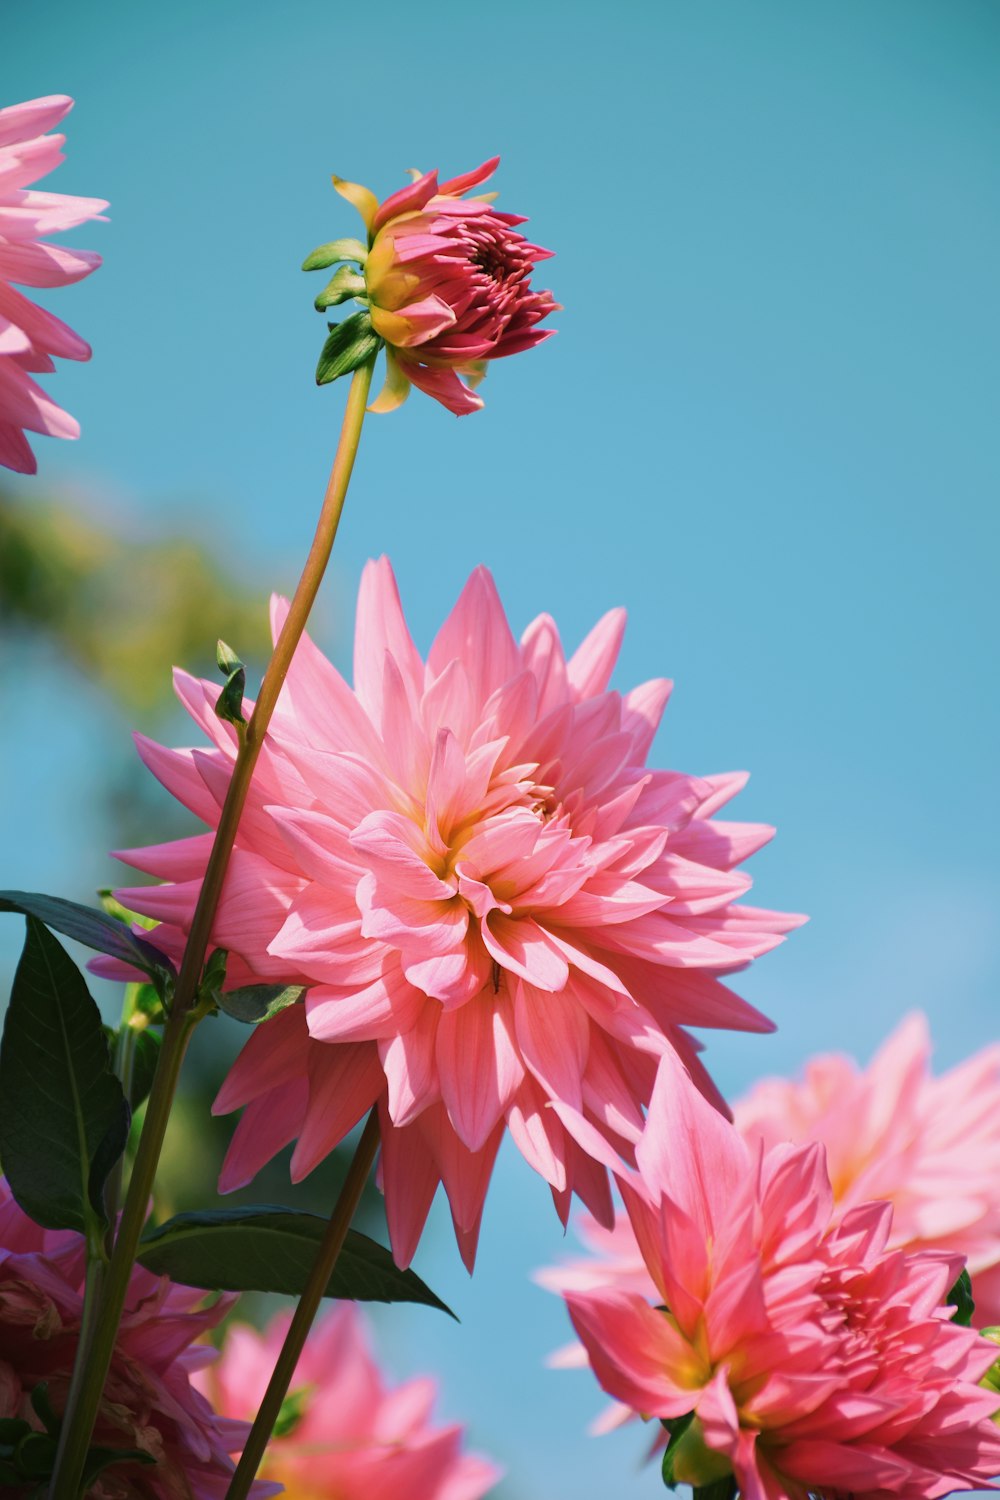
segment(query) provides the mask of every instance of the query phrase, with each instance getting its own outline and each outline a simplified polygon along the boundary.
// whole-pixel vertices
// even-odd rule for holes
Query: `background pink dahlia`
[[[937,1078],[930,1071],[931,1044],[926,1017],[915,1013],[903,1020],[864,1070],[846,1054],[824,1054],[809,1060],[800,1080],[765,1078],[734,1106],[735,1123],[748,1142],[822,1141],[837,1205],[841,1212],[870,1199],[888,1200],[894,1208],[890,1243],[899,1247],[946,1249],[965,1256],[973,1282],[977,1326],[1000,1323],[1000,1044],[989,1046]]]
[[[54,371],[53,356],[78,360],[90,359],[91,347],[56,317],[36,305],[15,289],[15,285],[43,288],[66,285],[84,278],[100,265],[101,257],[93,252],[68,249],[49,243],[45,236],[75,227],[99,216],[108,205],[103,200],[32,190],[28,186],[63,162],[63,134],[46,135],[73,107],[73,100],[63,95],[53,95],[0,109],[0,464],[19,473],[36,473],[36,459],[24,435],[25,430],[65,438],[78,437],[79,424],[50,399],[30,375]]]
[[[148,1454],[156,1463],[125,1462],[108,1468],[87,1494],[97,1500],[127,1500],[140,1494],[154,1500],[223,1500],[234,1468],[229,1453],[240,1448],[248,1430],[247,1422],[214,1412],[191,1378],[217,1356],[204,1337],[219,1323],[235,1299],[223,1297],[206,1309],[203,1292],[180,1287],[137,1266],[132,1273],[126,1306],[94,1434],[94,1445]],[[0,1418],[20,1418],[41,1427],[29,1398],[42,1381],[57,1418],[64,1408],[79,1336],[85,1273],[85,1248],[82,1234],[41,1229],[23,1213],[0,1177]],[[259,1482],[253,1492],[258,1499],[276,1493],[276,1485]]]
[[[977,1384],[994,1359],[996,1346],[952,1321],[946,1299],[963,1261],[944,1252],[889,1250],[892,1205],[867,1202],[838,1219],[820,1145],[753,1149],[687,1082],[677,1060],[665,1055],[637,1156],[638,1170],[621,1184],[637,1241],[654,1289],[651,1296],[623,1288],[583,1287],[564,1293],[571,1316],[600,1384],[619,1401],[643,1416],[693,1419],[673,1450],[675,1478],[699,1485],[729,1471],[746,1500],[800,1500],[801,1495],[938,1496],[982,1486],[1000,1471],[1000,1431],[992,1421],[1000,1395]]]
[[[381,1176],[394,1252],[404,1265],[412,1256],[439,1180],[446,1186],[462,1255],[472,1265],[488,1181],[504,1128],[549,1184],[564,1221],[574,1191],[603,1223],[613,1218],[606,1162],[638,1141],[659,1057],[674,1047],[720,1107],[685,1025],[766,1031],[770,1025],[721,980],[773,946],[802,919],[739,903],[751,881],[736,866],[771,837],[770,827],[721,821],[714,815],[745,783],[743,774],[700,777],[644,765],[671,684],[653,680],[622,696],[607,688],[625,624],[623,610],[608,613],[567,661],[552,619],[542,615],[515,641],[488,572],[475,571],[423,662],[408,633],[391,569],[384,559],[364,571],[358,607],[353,692],[308,638],[300,646],[258,765],[212,936],[231,953],[229,984],[277,980],[308,985],[306,1001],[254,1032],[219,1093],[217,1111],[246,1107],[224,1166],[222,1188],[241,1185],[293,1138],[292,1177],[306,1175],[377,1101],[383,1122]],[[210,826],[216,823],[231,769],[236,737],[212,712],[218,688],[178,673],[176,690],[212,745],[172,751],[138,738],[141,757],[169,790]],[[123,890],[125,903],[161,921],[157,940],[174,953],[182,948],[212,839],[204,835],[120,856],[170,884]],[[279,628],[287,606],[275,602],[273,625]]]
[[[285,1409],[288,1419],[269,1445],[262,1472],[266,1479],[280,1483],[291,1500],[305,1500],[306,1495],[342,1500],[478,1500],[499,1480],[501,1471],[485,1458],[462,1451],[463,1429],[457,1425],[434,1426],[430,1417],[437,1392],[434,1380],[423,1377],[389,1388],[371,1352],[365,1319],[356,1305],[347,1302],[334,1305],[315,1326],[296,1368]],[[238,1322],[229,1326],[220,1360],[198,1376],[197,1383],[216,1409],[230,1419],[250,1421],[255,1415],[288,1328],[289,1314],[276,1315],[262,1333]]]

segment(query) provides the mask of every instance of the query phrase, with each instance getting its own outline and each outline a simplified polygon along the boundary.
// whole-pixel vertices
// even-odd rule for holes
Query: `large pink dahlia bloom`
[[[181,1287],[137,1267],[133,1270],[125,1309],[93,1439],[95,1445],[147,1453],[156,1463],[123,1462],[107,1469],[87,1493],[91,1500],[125,1500],[140,1495],[152,1500],[223,1500],[234,1469],[229,1454],[243,1445],[249,1424],[216,1414],[191,1380],[216,1355],[202,1339],[218,1324],[235,1299],[225,1298],[203,1308],[204,1293]],[[41,1229],[17,1206],[4,1179],[0,1177],[0,1418],[21,1418],[40,1428],[29,1397],[43,1381],[57,1417],[64,1409],[80,1330],[85,1272],[85,1246],[82,1234]],[[274,1494],[278,1486],[261,1482],[253,1489],[257,1498]]]
[[[46,135],[72,108],[73,100],[59,94],[0,109],[0,464],[19,473],[35,473],[37,463],[24,434],[25,430],[65,438],[78,437],[79,424],[50,399],[30,375],[55,370],[53,356],[84,361],[91,357],[90,346],[56,317],[32,303],[14,285],[45,288],[70,284],[88,275],[102,262],[98,254],[49,244],[45,236],[75,227],[99,216],[108,203],[96,199],[32,190],[27,186],[62,163],[63,134]]]
[[[499,162],[498,156],[472,171],[439,184],[436,170],[423,175],[379,204],[369,190],[334,179],[336,186],[360,209],[371,243],[363,270],[373,329],[386,342],[387,385],[371,409],[386,412],[402,402],[412,383],[459,416],[482,408],[483,401],[459,375],[479,381],[488,361],[529,349],[553,333],[536,326],[558,307],[549,291],[533,291],[529,280],[536,265],[554,253],[529,242],[516,230],[525,217],[498,211],[489,200],[496,194],[470,198],[465,195],[491,177]]]
[[[287,1500],[402,1500],[478,1500],[501,1478],[501,1470],[484,1458],[462,1451],[463,1430],[459,1425],[433,1426],[431,1415],[437,1392],[434,1380],[421,1377],[389,1389],[371,1352],[365,1322],[355,1304],[338,1303],[321,1319],[310,1336],[294,1373],[280,1434],[271,1439],[261,1473],[268,1479],[282,1484]],[[263,1333],[241,1324],[230,1325],[220,1361],[198,1377],[198,1383],[215,1408],[230,1418],[253,1420],[287,1332],[289,1314],[275,1316]]]
[[[991,1045],[937,1078],[930,1071],[931,1045],[925,1016],[913,1013],[887,1039],[866,1070],[844,1054],[813,1057],[799,1081],[770,1078],[759,1083],[733,1108],[737,1126],[748,1142],[822,1141],[837,1204],[841,1213],[866,1200],[883,1199],[893,1203],[892,1245],[901,1247],[949,1249],[965,1256],[972,1279],[978,1325],[1000,1324],[1000,1044]]]
[[[745,1500],[801,1500],[813,1496],[934,1497],[981,1486],[1000,1472],[1000,1430],[991,1421],[1000,1397],[978,1385],[997,1352],[986,1339],[952,1322],[945,1299],[962,1266],[962,1258],[942,1252],[889,1250],[892,1205],[875,1202],[854,1208],[838,1221],[821,1146],[751,1147],[684,1079],[680,1063],[667,1053],[661,1064],[644,1135],[636,1150],[637,1168],[621,1186],[654,1292],[651,1299],[635,1291],[595,1288],[566,1291],[569,1312],[599,1381],[608,1392],[638,1413],[667,1420],[694,1417],[676,1448],[674,1478],[701,1485],[730,1472]]]
[[[444,1181],[463,1255],[472,1264],[486,1190],[505,1123],[526,1160],[549,1182],[564,1220],[574,1191],[606,1222],[613,1216],[606,1168],[594,1158],[593,1133],[627,1155],[640,1134],[659,1055],[676,1047],[707,1091],[712,1091],[684,1025],[769,1030],[768,1023],[719,979],[772,947],[801,919],[738,904],[751,881],[734,867],[772,836],[768,827],[715,820],[714,814],[746,781],[739,773],[703,778],[644,766],[670,684],[654,680],[622,696],[607,690],[625,619],[618,609],[603,618],[567,663],[552,619],[542,615],[515,641],[488,572],[476,570],[422,662],[407,632],[392,571],[384,559],[365,568],[358,607],[354,692],[306,637],[298,650],[253,782],[212,938],[232,954],[228,982],[277,981],[308,985],[306,1000],[254,1032],[221,1090],[217,1111],[247,1106],[223,1168],[223,1189],[239,1186],[294,1137],[293,1177],[310,1172],[377,1100],[382,1120],[381,1176],[394,1251],[401,1264],[411,1259],[438,1182]],[[235,735],[212,711],[218,688],[178,674],[178,694],[213,742],[211,749],[167,750],[139,738],[140,755],[168,789],[210,826],[218,819],[235,752]],[[194,909],[211,839],[203,836],[123,854],[125,861],[172,883],[121,892],[129,907],[160,920],[158,943],[179,953]],[[287,606],[277,601],[273,624],[279,629]]]

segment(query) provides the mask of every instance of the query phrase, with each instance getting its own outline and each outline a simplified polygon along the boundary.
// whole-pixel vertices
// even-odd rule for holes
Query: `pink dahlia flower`
[[[458,377],[464,374],[477,384],[490,360],[532,348],[553,333],[536,326],[558,307],[549,291],[533,291],[529,281],[536,264],[554,253],[528,242],[515,228],[526,221],[523,217],[497,211],[490,201],[496,194],[470,198],[464,195],[493,175],[500,158],[493,158],[477,169],[438,185],[436,170],[420,177],[379,204],[368,190],[335,178],[335,186],[361,211],[371,243],[363,273],[373,329],[386,343],[387,381],[372,410],[389,411],[404,400],[412,383],[459,416],[481,409],[483,400]]]
[[[711,1093],[685,1025],[767,1031],[769,1024],[719,979],[776,945],[801,919],[739,904],[751,881],[734,867],[772,836],[770,827],[716,820],[713,814],[745,784],[743,774],[703,777],[646,768],[645,760],[671,685],[654,680],[622,696],[607,689],[625,621],[620,609],[605,616],[567,662],[552,620],[542,615],[515,641],[488,572],[475,571],[423,662],[408,634],[391,568],[384,559],[364,571],[358,608],[354,692],[306,637],[298,650],[252,785],[212,938],[232,955],[227,982],[278,981],[309,986],[305,1001],[253,1032],[215,1102],[220,1113],[246,1106],[223,1168],[222,1189],[237,1188],[294,1137],[293,1178],[310,1173],[377,1100],[382,1122],[381,1176],[394,1252],[402,1265],[412,1257],[439,1180],[445,1183],[462,1252],[471,1267],[489,1178],[506,1123],[524,1157],[549,1183],[563,1219],[574,1191],[606,1223],[613,1215],[607,1169],[593,1156],[608,1142],[627,1155],[639,1137],[660,1054],[675,1047]],[[140,755],[165,786],[210,826],[216,824],[235,756],[236,734],[213,714],[218,687],[178,674],[179,696],[213,743],[207,749],[167,750],[139,738]],[[179,954],[192,916],[212,837],[203,836],[122,854],[126,862],[172,883],[121,892],[129,907],[159,920],[158,944]],[[287,605],[275,602],[273,626],[279,630]]]
[[[70,284],[90,274],[102,261],[94,252],[67,249],[47,242],[44,236],[75,227],[100,216],[107,203],[102,200],[31,190],[27,187],[62,163],[63,134],[45,134],[71,110],[74,100],[58,94],[0,109],[0,464],[19,473],[36,473],[36,460],[24,435],[25,430],[63,438],[78,437],[79,424],[52,401],[30,375],[54,370],[53,356],[78,360],[90,359],[91,347],[62,322],[15,290],[15,285],[44,288]]]
[[[430,1418],[437,1387],[431,1378],[418,1378],[389,1390],[371,1353],[364,1319],[356,1305],[344,1302],[333,1307],[314,1328],[296,1368],[285,1409],[289,1419],[269,1445],[261,1474],[281,1484],[290,1500],[323,1497],[356,1500],[479,1500],[499,1479],[502,1472],[486,1459],[462,1451],[463,1430],[459,1425],[433,1426]],[[199,1385],[214,1407],[229,1418],[253,1420],[288,1329],[289,1314],[278,1314],[262,1334],[241,1323],[229,1326],[221,1360],[197,1378]]]
[[[229,1454],[245,1440],[248,1424],[215,1414],[191,1378],[216,1355],[201,1339],[218,1324],[235,1299],[223,1297],[211,1308],[200,1307],[205,1293],[179,1287],[136,1266],[132,1274],[127,1301],[93,1440],[95,1445],[147,1453],[156,1463],[122,1462],[108,1468],[88,1491],[89,1500],[125,1500],[140,1495],[153,1500],[223,1500],[234,1468]],[[64,1409],[80,1329],[85,1271],[85,1248],[82,1234],[43,1230],[23,1213],[0,1177],[0,1418],[19,1418],[41,1428],[29,1397],[42,1381],[57,1417]],[[277,1485],[261,1483],[253,1491],[258,1498],[276,1493]]]
[[[838,1210],[842,1213],[869,1199],[882,1199],[893,1203],[892,1246],[943,1249],[964,1255],[972,1278],[977,1324],[1000,1324],[1000,1045],[991,1045],[937,1079],[930,1074],[930,1042],[926,1017],[916,1013],[903,1021],[864,1071],[847,1055],[822,1055],[810,1060],[800,1081],[771,1078],[758,1083],[734,1109],[736,1124],[748,1142],[819,1141],[824,1145]]]
[[[731,1473],[745,1500],[801,1500],[808,1495],[870,1497],[936,1497],[981,1486],[1000,1472],[1000,1431],[992,1422],[1000,1397],[977,1384],[992,1363],[996,1348],[974,1331],[952,1323],[945,1299],[963,1264],[960,1256],[888,1249],[892,1205],[868,1202],[837,1218],[821,1145],[752,1148],[689,1084],[677,1059],[665,1053],[637,1154],[637,1171],[621,1182],[628,1210],[654,1291],[651,1299],[635,1291],[595,1288],[565,1292],[570,1314],[601,1386],[642,1416],[691,1421],[674,1448],[674,1478],[699,1485]]]
[[[734,1106],[735,1124],[749,1145],[822,1144],[833,1191],[835,1219],[870,1200],[887,1200],[894,1208],[888,1243],[892,1249],[949,1251],[964,1256],[973,1280],[976,1326],[1000,1323],[1000,1211],[995,1200],[1000,1173],[1000,1046],[990,1046],[936,1080],[929,1072],[930,1043],[926,1019],[917,1013],[904,1020],[864,1071],[844,1055],[822,1055],[808,1062],[801,1083],[775,1078],[762,1081]],[[641,1292],[652,1298],[654,1290],[627,1214],[620,1210],[610,1231],[584,1215],[576,1226],[591,1255],[539,1273],[536,1280],[555,1293],[596,1287]],[[554,1354],[552,1364],[574,1368],[586,1362],[583,1349],[575,1344]],[[605,1431],[634,1414],[618,1404],[599,1417],[592,1430]]]

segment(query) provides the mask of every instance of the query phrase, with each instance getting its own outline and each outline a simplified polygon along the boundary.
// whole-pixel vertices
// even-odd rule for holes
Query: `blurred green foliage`
[[[240,583],[202,547],[182,534],[137,540],[51,498],[16,504],[0,491],[0,628],[43,634],[69,660],[130,711],[147,717],[169,704],[169,668],[174,662],[214,676],[217,637],[235,642],[244,659],[262,659],[268,651],[266,611],[261,607],[261,590]]]

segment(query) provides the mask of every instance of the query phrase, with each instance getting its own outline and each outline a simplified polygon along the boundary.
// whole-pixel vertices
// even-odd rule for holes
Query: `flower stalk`
[[[307,1283],[297,1305],[280,1353],[227,1494],[226,1500],[245,1500],[259,1469],[317,1312],[337,1262],[377,1153],[379,1141],[378,1111],[376,1106],[370,1113],[328,1223],[326,1231]]]
[[[50,1500],[78,1500],[84,1464],[107,1376],[177,1086],[191,1033],[212,1007],[198,995],[213,924],[253,772],[282,687],[326,569],[338,529],[359,443],[372,377],[373,357],[353,374],[339,441],[313,541],[285,622],[264,675],[257,701],[241,740],[175,988],[135,1160],[101,1300],[101,1314],[86,1365],[86,1377],[65,1412],[61,1447],[50,1489]]]

